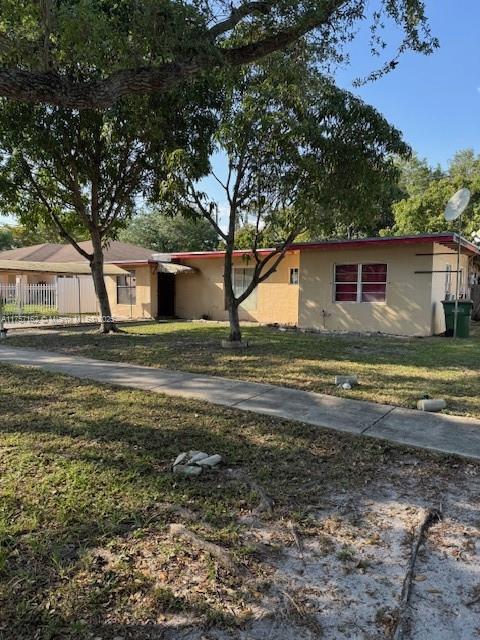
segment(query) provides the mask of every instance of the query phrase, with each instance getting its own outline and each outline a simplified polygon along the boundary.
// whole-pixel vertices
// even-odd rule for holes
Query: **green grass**
[[[269,586],[269,572],[246,534],[249,528],[241,519],[257,507],[259,499],[245,478],[255,481],[275,500],[275,517],[281,522],[294,517],[300,525],[331,490],[340,495],[377,477],[380,468],[385,475],[401,454],[401,450],[381,443],[223,409],[202,403],[98,385],[37,371],[2,365],[0,384],[0,639],[5,640],[21,639],[150,638],[147,622],[155,629],[179,613],[196,618],[200,626],[238,624],[249,617],[250,607]],[[198,449],[222,454],[228,467],[191,482],[170,473],[170,464],[181,450]],[[212,557],[168,536],[168,524],[180,521],[203,538],[223,546],[241,568],[240,575],[229,575]],[[449,460],[421,453],[415,474],[444,474]],[[227,469],[242,470],[240,477]]]
[[[50,318],[59,316],[58,311],[55,307],[44,305],[40,305],[30,304],[24,305],[20,308],[14,303],[8,303],[3,306],[3,316],[13,316],[46,317]]]
[[[268,327],[248,326],[244,328],[244,337],[252,343],[246,352],[234,353],[219,349],[220,339],[226,335],[226,326],[213,323],[174,322],[170,323],[144,323],[125,327],[123,334],[100,336],[92,330],[68,330],[40,335],[11,335],[9,345],[36,347],[99,358],[270,383],[359,399],[415,408],[417,400],[425,395],[446,398],[449,413],[480,417],[480,327],[474,325],[474,333],[470,339],[455,340],[444,338],[400,338],[380,336],[362,336],[283,332]],[[350,391],[338,390],[333,383],[335,374],[357,374],[362,384]]]

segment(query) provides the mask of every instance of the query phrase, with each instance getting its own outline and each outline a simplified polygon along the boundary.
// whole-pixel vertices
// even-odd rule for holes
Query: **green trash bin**
[[[470,333],[470,328],[471,314],[473,306],[473,302],[469,300],[458,300],[457,337],[464,338],[468,338]],[[453,336],[454,328],[455,304],[455,300],[444,300],[442,303],[444,308],[446,331],[447,335]]]

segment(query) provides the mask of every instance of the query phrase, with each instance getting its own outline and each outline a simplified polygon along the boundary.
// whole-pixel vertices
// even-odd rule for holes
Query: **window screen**
[[[117,304],[121,304],[132,305],[136,304],[136,280],[135,271],[130,271],[128,275],[121,275],[117,276]]]

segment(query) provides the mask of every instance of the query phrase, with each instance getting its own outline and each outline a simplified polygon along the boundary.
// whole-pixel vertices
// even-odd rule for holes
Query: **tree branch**
[[[243,18],[259,13],[266,16],[271,10],[274,3],[266,1],[254,1],[252,2],[248,2],[237,8],[233,9],[229,17],[213,26],[208,30],[212,40],[223,34],[233,29]]]
[[[263,260],[256,264],[252,280],[246,290],[241,295],[236,298],[237,304],[241,304],[253,291],[256,287],[267,279],[271,274],[275,272],[278,266],[283,259],[290,246],[300,231],[296,229],[289,234],[289,235],[283,243],[273,251],[268,254]],[[275,258],[275,259],[272,265],[262,274],[263,269],[269,261]]]
[[[197,193],[192,183],[190,181],[188,185],[189,190],[194,202],[200,210],[201,214],[203,215],[212,226],[216,232],[226,243],[228,239],[227,234],[224,233],[211,214],[209,210],[205,207]]]
[[[248,44],[233,48],[214,47],[210,55],[201,54],[188,58],[181,57],[176,60],[153,67],[139,67],[115,72],[105,78],[89,82],[79,82],[54,72],[39,72],[16,68],[0,68],[0,96],[29,103],[45,103],[68,108],[87,109],[104,109],[110,107],[121,98],[130,95],[149,94],[155,92],[162,94],[187,79],[206,71],[229,65],[237,66],[253,62],[273,52],[283,49],[313,30],[328,23],[339,8],[349,0],[322,0],[321,6],[299,18],[296,24],[283,28]],[[231,17],[223,22],[223,29],[228,20],[234,27],[242,17],[250,14],[246,13],[238,17]],[[256,5],[256,11],[262,3],[249,3],[245,6]],[[215,27],[222,24],[211,26],[210,34],[215,34]],[[244,10],[239,9],[241,15]]]
[[[34,189],[40,200],[47,210],[52,219],[56,225],[60,233],[84,258],[90,262],[93,256],[81,248],[76,240],[70,235],[62,224],[59,218],[45,196],[44,195],[42,190],[35,179],[28,163],[23,157],[22,162],[24,170]]]

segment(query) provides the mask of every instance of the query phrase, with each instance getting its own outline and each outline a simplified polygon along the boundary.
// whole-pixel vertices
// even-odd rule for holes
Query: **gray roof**
[[[27,247],[23,247],[0,252],[0,260],[6,260],[44,262],[83,262],[85,260],[71,244],[54,244],[46,243]],[[118,241],[111,241],[104,250],[104,258],[106,263],[152,260],[153,251],[142,247]],[[89,253],[93,253],[91,240],[78,243],[80,247]]]

